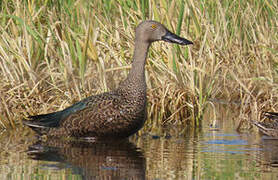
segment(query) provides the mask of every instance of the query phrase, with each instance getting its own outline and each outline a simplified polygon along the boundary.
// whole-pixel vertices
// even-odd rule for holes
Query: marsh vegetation
[[[277,90],[278,30],[278,2],[273,0],[263,1],[231,1],[227,0],[219,1],[208,0],[198,1],[187,0],[173,1],[160,0],[156,1],[147,1],[99,0],[89,1],[81,0],[77,1],[27,0],[18,0],[14,1],[2,0],[0,6],[0,102],[0,128],[8,129],[20,126],[22,117],[60,110],[90,95],[107,91],[117,87],[118,83],[125,78],[129,70],[134,46],[133,42],[135,26],[145,19],[153,19],[162,23],[172,31],[195,42],[193,47],[180,47],[164,43],[154,43],[150,50],[146,68],[146,73],[148,89],[148,119],[145,128],[154,129],[163,124],[190,124],[199,128],[204,112],[208,106],[212,107],[220,101],[229,104],[238,111],[239,128],[244,128],[248,119],[258,120],[262,110],[278,110],[277,98],[278,94]]]

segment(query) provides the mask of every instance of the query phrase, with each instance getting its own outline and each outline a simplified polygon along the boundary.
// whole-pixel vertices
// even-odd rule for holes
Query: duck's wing
[[[263,115],[266,117],[270,119],[277,120],[278,120],[278,113],[276,112],[263,112]]]
[[[61,121],[71,114],[84,109],[85,107],[86,109],[87,99],[85,99],[81,101],[76,103],[73,105],[61,111],[59,111],[47,114],[43,114],[34,116],[31,116],[26,119],[22,120],[22,123],[27,126],[31,128],[36,132],[41,135],[41,134],[45,134],[50,128],[54,128],[59,127]]]
[[[270,122],[267,121],[263,122],[258,122],[250,120],[248,121],[250,122],[257,127],[258,127],[259,131],[268,136],[275,137],[277,138],[278,136],[278,125],[276,120],[278,119],[271,119],[270,117]],[[266,114],[265,116],[267,117]]]

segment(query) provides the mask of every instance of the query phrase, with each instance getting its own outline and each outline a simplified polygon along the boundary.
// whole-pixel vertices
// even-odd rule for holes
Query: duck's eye
[[[157,25],[156,24],[152,24],[151,27],[152,29],[156,29],[157,27]]]

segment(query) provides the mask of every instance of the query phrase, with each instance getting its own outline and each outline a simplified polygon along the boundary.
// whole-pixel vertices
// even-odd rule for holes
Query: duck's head
[[[160,40],[172,43],[174,43],[182,45],[187,45],[192,44],[194,43],[184,38],[180,37],[175,34],[171,32],[163,25],[158,22],[150,20],[147,21],[144,21],[138,25],[136,29],[136,33],[135,37],[137,41],[151,43],[155,41],[160,41]]]

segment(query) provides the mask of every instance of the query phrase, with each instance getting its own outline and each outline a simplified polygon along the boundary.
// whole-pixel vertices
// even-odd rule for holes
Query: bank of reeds
[[[196,126],[200,126],[203,114],[208,106],[212,106],[219,101],[231,102],[236,104],[239,109],[239,119],[258,118],[261,110],[278,110],[277,100],[278,20],[278,2],[273,0],[261,1],[231,1],[227,0],[219,1],[208,0],[202,1],[185,0],[175,1],[158,0],[141,1],[103,0],[85,1],[19,0],[14,1],[2,0],[0,6],[0,37],[0,128],[14,128],[19,124],[22,117],[41,113],[47,113],[65,108],[75,102],[90,95],[110,90],[116,87],[118,83],[126,77],[132,57],[133,47],[134,30],[137,24],[146,19],[152,19],[162,22],[171,30],[193,41],[195,45],[188,47],[182,47],[164,43],[154,43],[150,51],[146,69],[148,89],[148,107],[149,117],[146,128],[155,128],[160,125],[167,123],[190,124]]]

